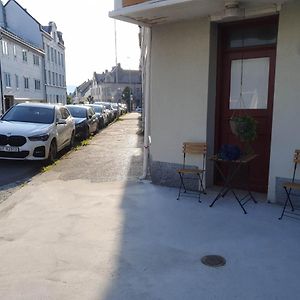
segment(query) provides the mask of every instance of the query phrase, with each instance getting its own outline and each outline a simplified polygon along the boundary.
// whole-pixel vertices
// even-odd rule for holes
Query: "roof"
[[[40,22],[39,22],[29,13],[28,13],[27,9],[23,8],[17,1],[13,0],[9,0],[4,6],[5,7],[11,2],[13,2],[17,4],[23,11],[27,13],[28,17],[29,16],[36,22],[41,26]]]
[[[137,70],[128,70],[122,69],[121,65],[119,63],[117,66],[113,67],[111,72],[110,73],[116,82],[118,81],[118,83],[141,83],[141,71]],[[118,77],[118,80],[115,78]]]
[[[8,37],[25,45],[33,50],[34,50],[40,53],[40,54],[44,54],[44,50],[39,48],[32,44],[8,30],[1,27],[0,30],[0,32]]]
[[[94,73],[94,78],[98,84],[99,83],[106,81],[105,80],[105,73],[100,74],[95,72]]]
[[[42,29],[45,31],[50,34],[51,32],[51,26],[42,26]]]
[[[98,84],[105,82],[108,83],[117,83],[115,82],[122,83],[126,83],[133,84],[135,83],[140,84],[141,82],[141,71],[137,70],[128,70],[122,69],[121,65],[119,63],[117,66],[113,67],[111,71],[110,72],[106,71],[107,72],[101,74],[94,72],[94,78]]]
[[[76,104],[77,105],[69,104],[64,106],[68,107],[67,108],[71,107],[85,109],[85,110],[89,109],[90,105]]]
[[[50,35],[52,39],[52,37],[51,34],[52,30],[53,25],[52,27],[53,22],[49,22],[49,25],[45,26],[43,26],[41,27],[43,31],[44,31]],[[58,31],[55,32],[57,32],[57,36],[60,44],[61,43],[63,45],[64,45],[64,41],[62,36],[63,36],[62,32]]]
[[[78,92],[83,93],[81,94],[85,94],[88,91],[92,84],[92,80],[87,80],[89,81],[86,81],[76,88]]]
[[[57,104],[42,103],[32,102],[30,103],[20,103],[16,105],[20,106],[24,106],[39,107],[51,108],[52,109],[58,106]]]

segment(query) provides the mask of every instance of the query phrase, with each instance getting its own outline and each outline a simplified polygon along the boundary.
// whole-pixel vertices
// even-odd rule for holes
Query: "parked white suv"
[[[68,146],[71,148],[73,146],[75,135],[75,122],[66,107],[52,104],[28,103],[23,103],[14,106],[5,113],[0,119],[0,159],[6,159],[29,160],[43,160],[48,159],[51,163],[55,159],[57,152]]]

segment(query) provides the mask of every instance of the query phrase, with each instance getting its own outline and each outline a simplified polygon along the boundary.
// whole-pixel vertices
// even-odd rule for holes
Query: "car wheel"
[[[89,138],[90,134],[89,128],[87,125],[86,127],[83,134],[83,138],[84,140]]]
[[[68,146],[68,150],[71,150],[73,148],[75,140],[75,133],[73,130],[71,137],[70,142]]]
[[[47,161],[49,162],[47,163],[52,163],[54,162],[57,155],[57,146],[55,141],[54,139],[51,143],[50,147]]]
[[[96,128],[95,132],[93,133],[96,134],[100,131],[101,128],[100,123],[100,122],[98,122]]]

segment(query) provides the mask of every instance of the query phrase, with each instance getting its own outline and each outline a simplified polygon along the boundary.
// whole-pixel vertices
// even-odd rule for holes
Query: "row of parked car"
[[[30,103],[22,103],[11,107],[0,119],[0,159],[37,160],[48,160],[50,163],[54,161],[58,152],[65,148],[72,148],[76,139],[85,139],[94,134],[107,125],[120,115],[127,112],[126,106],[122,104],[102,103],[97,103],[85,105],[67,105],[65,106],[52,104]]]

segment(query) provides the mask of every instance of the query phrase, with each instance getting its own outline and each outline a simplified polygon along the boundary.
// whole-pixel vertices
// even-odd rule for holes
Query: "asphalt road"
[[[40,171],[42,166],[41,162],[23,161],[1,160],[0,161],[0,188],[7,185],[16,185],[21,183],[29,179],[35,175]]]
[[[53,171],[61,173],[61,177],[69,180],[73,179],[88,178],[93,182],[103,182],[125,180],[135,179],[141,176],[142,172],[141,168],[142,164],[142,143],[143,137],[136,134],[139,129],[138,122],[139,114],[135,113],[131,113],[121,117],[119,121],[104,129],[90,140],[88,147],[80,147],[80,151],[76,151],[76,146],[71,152],[63,151],[59,154],[59,160],[57,164],[50,166]],[[0,203],[6,199],[22,186],[22,183],[26,182],[39,173],[44,165],[44,162],[34,161],[22,161],[0,160]]]

